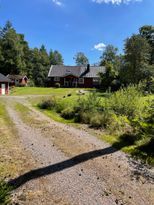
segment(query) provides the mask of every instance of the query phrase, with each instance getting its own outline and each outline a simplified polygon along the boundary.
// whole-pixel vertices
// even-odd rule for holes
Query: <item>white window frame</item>
[[[69,82],[65,80],[67,79],[64,78],[64,86],[68,87],[69,86]]]
[[[84,78],[79,78],[78,83],[80,84],[84,84]]]
[[[55,76],[54,79],[55,82],[59,82],[60,81],[60,77]]]
[[[100,81],[100,79],[98,78],[93,78],[93,83],[99,83]]]
[[[1,85],[1,94],[4,95],[6,94],[6,84],[4,83],[2,84]]]

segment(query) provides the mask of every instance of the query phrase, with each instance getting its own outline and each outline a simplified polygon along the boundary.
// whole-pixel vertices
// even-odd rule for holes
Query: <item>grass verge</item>
[[[0,105],[0,157],[0,204],[4,205],[9,203],[10,205],[10,192],[13,187],[9,187],[6,182],[11,179],[15,178],[26,171],[27,169],[31,169],[34,162],[29,153],[26,152],[23,148],[21,143],[19,139],[18,133],[14,125],[14,124],[9,117],[7,112],[6,107],[7,102],[3,101],[3,103],[1,100]]]
[[[10,200],[11,202],[10,196],[12,188],[11,187],[7,185],[7,183],[2,180],[0,182],[0,203],[1,205],[5,205],[10,204]]]

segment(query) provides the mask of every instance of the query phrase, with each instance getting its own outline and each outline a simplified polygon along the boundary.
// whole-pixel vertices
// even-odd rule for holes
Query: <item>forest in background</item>
[[[113,90],[117,90],[122,85],[137,84],[141,81],[146,81],[146,85],[148,90],[153,86],[154,76],[154,26],[150,25],[145,25],[139,29],[139,33],[133,35],[125,40],[124,47],[124,54],[118,54],[118,49],[112,45],[107,45],[100,57],[100,61],[95,64],[107,67],[106,68],[106,73],[101,76],[102,87],[104,91],[110,88]],[[64,64],[64,61],[62,55],[59,51],[50,49],[49,53],[43,44],[40,48],[30,48],[29,43],[25,39],[24,34],[17,33],[15,29],[9,21],[4,25],[6,26],[0,28],[0,72],[5,75],[10,74],[22,74],[27,75],[30,80],[30,86],[37,86],[42,87],[47,86],[47,76],[49,69],[50,65],[60,65]],[[82,52],[78,52],[74,57],[76,65],[87,65],[89,61],[88,57]]]
[[[24,35],[22,34],[18,34],[15,29],[9,21],[8,21],[4,27],[0,29],[0,72],[5,75],[10,74],[22,74],[27,75],[30,80],[30,85],[41,86],[46,86],[47,82],[47,76],[49,69],[50,65],[53,64],[51,65],[63,64],[63,59],[61,54],[56,50],[54,51],[52,50],[48,53],[44,45],[43,45],[39,48],[30,48],[28,43],[25,39]]]

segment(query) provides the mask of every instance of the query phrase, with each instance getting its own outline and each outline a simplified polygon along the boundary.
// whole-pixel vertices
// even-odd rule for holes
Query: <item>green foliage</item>
[[[133,120],[132,125],[136,127],[138,133],[141,137],[145,137],[149,139],[149,143],[153,142],[154,138],[154,100],[152,100],[148,105],[148,107],[145,114],[140,121],[136,120],[138,121],[134,121]]]
[[[112,113],[108,110],[103,110],[105,111],[92,113],[91,114],[89,122],[90,126],[96,128],[102,128],[100,127],[104,128],[107,128],[110,123],[111,123],[112,119]]]
[[[38,107],[42,109],[46,109],[50,110],[55,108],[57,104],[57,101],[55,97],[52,97],[52,98],[44,100],[40,103],[39,102]]]
[[[118,91],[112,94],[107,101],[107,107],[112,110],[117,114],[120,115],[125,115],[129,117],[127,118],[132,118],[136,116],[140,116],[144,108],[144,105],[142,101],[141,102],[141,97],[142,95],[139,87],[137,86],[131,85],[126,88],[122,88]]]
[[[47,75],[51,64],[63,64],[63,62],[62,55],[57,51],[52,52],[52,51],[48,54],[46,50],[45,46],[42,45],[41,48],[35,48],[33,49],[29,48],[28,42],[24,39],[24,35],[22,34],[18,34],[10,22],[7,22],[5,26],[4,27],[0,29],[0,70],[4,75],[11,74],[22,74],[27,75],[29,79],[33,81],[36,86],[46,86],[48,82]]]
[[[146,39],[147,39],[148,42],[151,48],[150,53],[151,58],[150,59],[150,63],[151,65],[154,64],[154,42],[153,38],[154,30],[154,26],[150,25],[146,25],[144,26],[143,26],[139,29],[140,35]]]
[[[42,87],[46,85],[47,79],[47,75],[49,68],[50,64],[48,54],[44,46],[42,45],[40,49],[35,48],[33,51],[32,56],[32,60],[31,58],[33,65],[33,71],[32,75],[34,80],[35,85],[38,86]]]
[[[107,61],[109,63],[115,64],[115,63],[117,59],[117,51],[119,50],[112,45],[107,45],[101,57],[100,58],[101,60],[100,65],[101,65],[105,66]]]
[[[74,109],[72,107],[69,107],[65,108],[63,111],[62,109],[61,116],[66,119],[70,119],[74,118],[74,113],[75,115]]]
[[[92,115],[90,119],[90,126],[95,128],[99,128],[102,127],[102,115],[98,113],[96,113]]]
[[[2,180],[0,180],[0,204],[5,205],[9,204],[10,202],[10,196],[11,188]]]
[[[101,66],[105,66],[106,70],[105,74],[100,73],[101,81],[102,88],[104,91],[109,88],[109,86],[115,90],[117,90],[118,89],[120,84],[118,85],[117,83],[116,85],[112,82],[117,79],[120,68],[122,56],[118,56],[117,53],[118,49],[111,45],[107,45],[105,49],[101,57],[100,56],[101,61],[100,64]]]
[[[89,60],[88,59],[83,52],[79,52],[75,55],[74,59],[77,66],[87,66],[85,65],[89,64]]]
[[[130,133],[132,130],[132,126],[131,128],[130,122],[127,117],[128,116],[120,115],[116,115],[116,114],[112,112],[112,115],[110,116],[110,120],[108,124],[107,123],[107,128],[111,134],[112,133],[113,133],[117,135],[121,135],[125,133]]]
[[[90,93],[87,95],[79,98],[77,104],[75,108],[76,112],[88,112],[86,111],[90,112],[88,111],[92,112],[96,111],[100,106],[100,98],[98,98],[95,92],[94,93]]]
[[[83,123],[88,124],[90,123],[90,119],[92,115],[90,111],[88,112],[89,111],[77,112],[77,111],[76,109],[75,116],[75,122],[79,122]]]
[[[152,93],[154,93],[154,74],[153,77],[151,77],[147,83],[147,90]]]
[[[131,36],[132,37],[126,39],[124,47],[124,55],[118,55],[117,52],[117,48],[111,45],[108,45],[105,49],[101,57],[100,58],[101,60],[100,65],[102,65],[106,67],[106,73],[101,75],[102,88],[104,91],[108,89],[110,87],[112,91],[118,90],[120,86],[120,84],[123,85],[127,86],[129,84],[136,84],[140,82],[141,81],[145,80],[149,81],[149,80],[153,75],[154,77],[154,43],[153,39],[154,27],[152,26],[147,25],[142,27],[141,27],[139,31],[139,34],[135,35],[135,34]],[[116,82],[113,80],[117,80],[118,84],[115,85],[115,84],[111,82]]]
[[[18,74],[24,70],[26,66],[26,64],[24,58],[24,48],[22,44],[23,44],[23,35],[22,37],[19,33],[18,35],[15,30],[9,22],[8,21],[4,28],[3,27],[0,31],[0,40],[1,54],[0,69],[3,74],[14,73]]]
[[[60,113],[66,108],[68,107],[61,101],[57,101],[57,103],[55,109],[57,113]]]
[[[35,87],[35,84],[33,80],[31,79],[28,83],[28,87]]]
[[[125,81],[128,83],[139,83],[139,81],[143,80],[149,77],[150,73],[149,67],[150,53],[150,47],[146,39],[144,38],[140,35],[134,35],[131,37],[126,39],[125,44],[125,66],[123,69],[125,70],[123,70],[121,78],[125,77]]]
[[[50,65],[63,65],[63,60],[62,56],[57,50],[53,51],[51,50],[49,54]]]

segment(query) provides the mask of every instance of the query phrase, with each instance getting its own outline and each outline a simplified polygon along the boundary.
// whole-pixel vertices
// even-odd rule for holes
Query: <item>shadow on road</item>
[[[31,180],[36,179],[40,177],[52,174],[69,168],[84,162],[101,156],[106,155],[113,153],[117,151],[115,148],[111,147],[107,147],[107,148],[96,150],[81,154],[72,158],[55,164],[40,168],[32,170],[14,179],[9,181],[8,184],[14,187],[14,189],[15,189],[21,186],[27,182]]]

